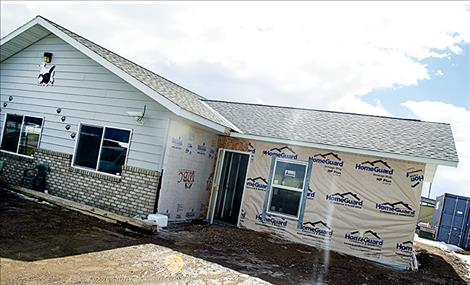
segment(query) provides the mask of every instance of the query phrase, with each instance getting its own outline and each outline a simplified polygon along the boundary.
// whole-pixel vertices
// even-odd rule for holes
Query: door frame
[[[223,167],[222,165],[224,160],[225,154],[225,149],[221,148],[219,148],[217,152],[217,157],[214,168],[214,175],[212,179],[212,183],[211,190],[208,207],[206,219],[210,224],[213,224],[213,222],[215,211],[215,206],[218,194],[219,186],[220,182],[220,178]]]
[[[211,194],[209,200],[209,205],[206,219],[211,225],[214,222],[215,208],[217,201],[219,191],[219,187],[222,171],[224,164],[225,153],[228,152],[243,154],[248,155],[248,160],[246,172],[242,191],[242,195],[240,203],[240,207],[237,220],[236,227],[239,227],[241,215],[242,206],[244,201],[245,195],[246,184],[248,177],[250,167],[252,158],[252,152],[243,151],[221,148],[219,148],[218,153],[217,160],[215,165],[213,181],[212,180]]]

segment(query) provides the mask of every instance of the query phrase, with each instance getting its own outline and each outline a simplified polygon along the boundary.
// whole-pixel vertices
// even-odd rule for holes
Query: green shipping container
[[[430,240],[434,240],[434,234],[431,232],[420,230],[418,232],[418,236],[421,238],[429,239]]]

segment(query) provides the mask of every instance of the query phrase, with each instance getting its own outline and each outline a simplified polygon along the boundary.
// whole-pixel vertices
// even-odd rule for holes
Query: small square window
[[[306,162],[292,160],[276,159],[272,173],[271,187],[269,195],[267,210],[268,214],[277,214],[294,218],[298,218],[304,189],[305,185],[308,165]]]

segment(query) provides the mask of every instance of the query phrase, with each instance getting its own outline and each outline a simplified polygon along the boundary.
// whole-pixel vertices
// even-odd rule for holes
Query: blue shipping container
[[[464,197],[447,193],[436,198],[436,204],[433,219],[433,225],[436,229],[436,240],[455,245],[465,249],[470,250],[470,197]]]

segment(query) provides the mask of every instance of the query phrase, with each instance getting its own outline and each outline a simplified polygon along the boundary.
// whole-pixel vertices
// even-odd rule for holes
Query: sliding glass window
[[[73,165],[76,166],[120,176],[122,172],[122,166],[125,164],[130,141],[131,131],[116,128],[95,126],[85,125],[81,125],[79,132],[77,145],[74,157],[74,161]]]
[[[0,149],[6,151],[23,155],[32,156],[39,145],[42,130],[43,118],[11,114],[7,114],[5,120],[2,137],[2,140]]]

